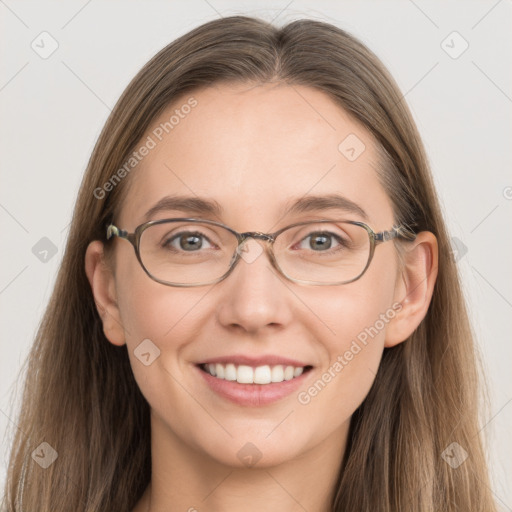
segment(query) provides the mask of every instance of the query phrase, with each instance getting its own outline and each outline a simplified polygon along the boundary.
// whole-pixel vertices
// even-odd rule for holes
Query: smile
[[[276,364],[269,365],[251,366],[246,364],[224,363],[203,363],[194,365],[200,378],[215,395],[239,406],[248,407],[260,407],[277,402],[297,392],[300,387],[305,385],[306,380],[313,374],[311,365],[303,366],[282,365]]]
[[[236,365],[231,363],[225,364],[215,363],[217,364],[201,364],[200,368],[214,377],[228,381],[235,381],[240,384],[256,384],[263,385],[288,381],[298,377],[312,368],[311,366],[299,367],[280,365],[266,365],[254,367],[246,365]]]

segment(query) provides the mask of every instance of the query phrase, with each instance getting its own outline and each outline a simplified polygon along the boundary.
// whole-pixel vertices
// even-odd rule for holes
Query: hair
[[[95,239],[105,241],[105,227],[119,212],[131,177],[124,178],[99,200],[93,192],[104,185],[125,162],[157,116],[180,96],[220,82],[253,84],[274,83],[307,86],[323,92],[371,133],[380,158],[379,177],[390,199],[396,224],[415,226],[415,232],[430,231],[437,237],[439,250],[438,275],[427,314],[410,338],[395,347],[385,349],[373,386],[351,419],[348,440],[333,495],[332,511],[413,512],[495,511],[479,424],[480,375],[477,352],[458,273],[426,155],[413,118],[396,83],[376,55],[349,33],[328,23],[305,19],[294,21],[280,28],[258,18],[233,16],[205,23],[170,43],[147,62],[124,91],[105,124],[91,155],[77,198],[65,250],[52,295],[25,365],[23,394],[7,470],[4,505],[8,511],[35,510],[113,511],[132,510],[151,480],[151,460],[149,407],[133,376],[126,348],[112,345],[105,336],[83,264],[88,244]],[[58,451],[58,459],[44,470],[30,456],[43,441]],[[440,455],[453,442],[459,443],[470,456],[455,470]]]

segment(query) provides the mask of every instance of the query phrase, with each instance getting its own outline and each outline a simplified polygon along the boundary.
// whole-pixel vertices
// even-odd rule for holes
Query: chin
[[[289,436],[285,436],[285,439],[281,439],[276,435],[274,439],[270,440],[267,436],[267,429],[265,432],[258,435],[242,435],[239,437],[235,436],[232,438],[219,440],[219,443],[208,447],[208,455],[217,462],[226,466],[236,468],[261,469],[270,468],[288,462],[301,455],[297,451],[298,442]],[[270,437],[274,436],[277,433],[273,433]]]

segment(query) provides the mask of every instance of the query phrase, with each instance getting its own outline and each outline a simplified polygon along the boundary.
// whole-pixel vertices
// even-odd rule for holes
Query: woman
[[[373,53],[348,33],[326,23],[300,19],[280,29],[258,19],[234,16],[204,24],[162,49],[134,78],[114,108],[95,147],[81,187],[60,272],[29,361],[27,378],[5,493],[7,510],[142,511],[174,510],[448,511],[494,511],[485,460],[478,432],[476,367],[472,334],[447,233],[421,140],[396,84]]]

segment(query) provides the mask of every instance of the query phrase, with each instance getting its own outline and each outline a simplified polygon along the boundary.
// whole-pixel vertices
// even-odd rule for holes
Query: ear
[[[85,256],[85,271],[90,284],[96,305],[103,324],[103,330],[106,337],[112,344],[120,346],[125,344],[125,335],[117,302],[114,276],[112,270],[105,260],[103,243],[99,241],[93,241],[88,245]]]
[[[417,328],[427,313],[433,293],[438,271],[438,247],[437,240],[434,234],[427,231],[419,233],[414,241],[404,243],[402,252],[403,266],[397,278],[395,289],[394,300],[403,306],[389,323],[386,332],[385,347],[392,347],[406,340]]]

